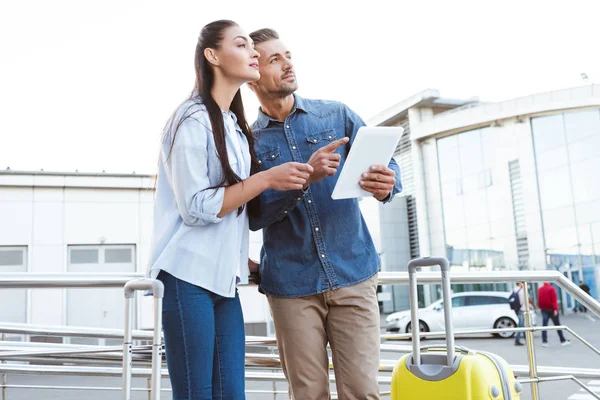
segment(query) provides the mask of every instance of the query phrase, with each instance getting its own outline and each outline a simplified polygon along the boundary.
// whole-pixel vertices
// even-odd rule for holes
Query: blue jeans
[[[548,326],[549,319],[553,319],[552,320],[555,326],[560,325],[559,316],[554,314],[554,310],[542,310],[543,322],[543,326]],[[565,338],[561,330],[557,330],[558,335],[561,343],[565,342]],[[543,329],[542,334],[542,342],[545,343],[547,342],[547,331]]]
[[[167,364],[173,393],[173,400],[236,400],[245,399],[245,337],[243,315],[237,290],[235,298],[222,297],[204,289],[176,278],[162,270],[158,277],[165,285],[162,318],[165,342]]]
[[[521,328],[524,327],[524,313],[523,311],[519,311],[517,314],[518,318],[518,323],[517,327]],[[518,342],[519,342],[522,335],[524,336],[523,332],[520,332],[520,331],[516,333],[515,341]]]

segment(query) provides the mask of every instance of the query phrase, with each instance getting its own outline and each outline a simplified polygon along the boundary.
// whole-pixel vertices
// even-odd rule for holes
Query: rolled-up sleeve
[[[171,182],[178,210],[185,224],[190,225],[203,225],[220,222],[221,218],[217,217],[223,206],[225,187],[211,188],[209,176],[209,163],[207,149],[207,135],[212,133],[201,123],[197,119],[190,117],[185,120],[178,129],[176,139],[167,161],[171,174]]]

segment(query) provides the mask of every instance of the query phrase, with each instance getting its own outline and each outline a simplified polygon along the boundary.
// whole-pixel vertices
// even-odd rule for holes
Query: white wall
[[[28,271],[39,273],[67,273],[68,245],[135,244],[137,273],[145,273],[148,263],[152,229],[153,200],[150,178],[77,176],[45,175],[9,175],[0,175],[0,246],[27,246],[28,262]],[[67,323],[66,289],[32,289],[29,296],[27,322],[37,324],[62,325]],[[269,317],[268,305],[264,296],[258,292],[256,285],[240,288],[245,321],[249,323],[266,322]],[[152,328],[153,298],[138,294],[138,327],[147,329]],[[260,233],[252,233],[251,255],[257,260],[260,249]]]

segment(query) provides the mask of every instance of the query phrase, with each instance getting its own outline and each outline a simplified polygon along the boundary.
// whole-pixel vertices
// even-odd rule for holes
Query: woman
[[[248,280],[248,220],[246,203],[266,189],[295,190],[303,188],[312,170],[307,164],[289,163],[258,173],[258,164],[253,148],[253,138],[245,118],[240,89],[242,84],[259,79],[258,56],[249,37],[233,21],[216,21],[205,26],[201,31],[195,54],[196,85],[191,97],[176,110],[166,128],[161,150],[156,188],[150,276],[164,282],[163,321],[167,362],[174,400],[217,399],[244,399],[244,369],[245,341],[243,317],[236,286]]]

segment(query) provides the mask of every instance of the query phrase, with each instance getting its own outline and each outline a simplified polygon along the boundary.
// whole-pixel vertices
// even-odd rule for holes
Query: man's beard
[[[298,88],[297,82],[293,84],[284,84],[280,85],[279,89],[276,91],[271,92],[271,96],[274,98],[284,98],[295,92]]]

